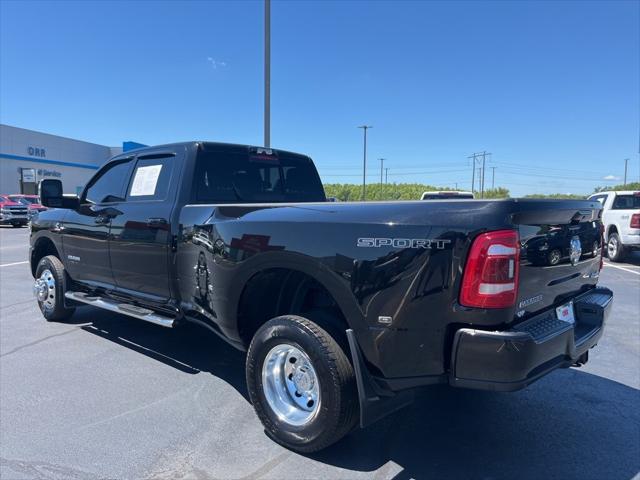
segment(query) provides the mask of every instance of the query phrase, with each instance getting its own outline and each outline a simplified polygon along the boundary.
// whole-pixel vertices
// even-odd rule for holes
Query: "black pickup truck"
[[[405,202],[329,203],[311,158],[285,151],[220,143],[190,142],[141,149],[114,157],[95,174],[79,197],[63,195],[59,180],[44,180],[39,187],[43,205],[54,208],[36,215],[31,224],[30,266],[35,279],[34,292],[44,317],[53,322],[68,319],[79,305],[90,305],[171,328],[190,321],[210,329],[238,348],[246,351],[246,378],[251,401],[269,436],[291,449],[306,452],[322,449],[348,433],[359,422],[362,427],[412,401],[412,388],[436,384],[499,391],[519,390],[556,368],[583,364],[603,333],[603,326],[612,304],[612,291],[596,286],[603,260],[592,239],[601,239],[601,204],[595,201],[517,199],[497,200],[445,200]],[[554,244],[563,239],[563,255],[552,264],[536,261],[542,238],[553,233]]]

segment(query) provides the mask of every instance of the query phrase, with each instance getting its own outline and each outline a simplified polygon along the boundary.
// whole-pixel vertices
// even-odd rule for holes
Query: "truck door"
[[[72,279],[110,289],[114,284],[109,258],[108,245],[110,223],[114,217],[120,214],[118,207],[124,197],[126,186],[133,164],[133,156],[109,162],[92,178],[81,196],[79,209],[68,211],[61,226],[65,266]]]
[[[112,219],[111,226],[111,236],[109,244],[109,252],[114,279],[117,287],[132,294],[146,296],[155,301],[166,301],[171,297],[169,275],[169,254],[171,234],[171,216],[174,206],[177,187],[176,162],[179,160],[174,152],[160,152],[138,156],[126,191],[125,201],[117,207],[124,213]]]

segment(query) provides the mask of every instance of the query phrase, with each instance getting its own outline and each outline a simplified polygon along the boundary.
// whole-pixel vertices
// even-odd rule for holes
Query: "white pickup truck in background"
[[[591,195],[588,200],[596,200],[602,203],[603,207],[602,221],[604,228],[605,251],[611,261],[617,262],[622,261],[628,252],[633,249],[640,249],[640,191],[605,191]]]

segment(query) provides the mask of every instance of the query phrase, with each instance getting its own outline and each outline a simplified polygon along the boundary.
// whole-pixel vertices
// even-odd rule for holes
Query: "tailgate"
[[[593,287],[597,282],[599,276],[602,246],[601,231],[601,207],[597,202],[581,201],[558,201],[548,202],[540,201],[527,204],[523,210],[512,214],[512,220],[519,230],[521,247],[519,287],[515,313],[517,318],[526,318],[552,306],[559,306],[578,294]]]

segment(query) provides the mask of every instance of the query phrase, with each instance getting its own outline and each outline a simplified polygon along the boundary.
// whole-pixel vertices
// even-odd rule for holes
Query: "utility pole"
[[[381,158],[379,159],[380,163],[380,181],[381,187],[383,184],[383,173],[384,167],[383,169],[384,160],[386,159],[382,158]]]
[[[470,159],[472,159],[472,181],[471,190],[472,194],[474,192],[475,184],[475,172],[476,158],[477,154],[473,152],[472,156],[467,157]]]
[[[624,160],[625,164],[624,171],[624,184],[626,187],[627,181],[627,171],[628,163],[629,159],[628,158]]]
[[[362,197],[362,201],[366,201],[366,169],[367,147],[367,130],[373,127],[372,126],[366,125],[362,125],[357,128],[362,128],[364,132],[364,136],[363,159],[363,178]]]
[[[485,177],[485,166],[486,152],[482,152],[482,168],[481,187],[481,198],[484,198]]]
[[[389,183],[388,182],[388,172],[389,168],[387,166],[385,169],[385,184]]]
[[[264,56],[264,120],[264,146],[268,148],[270,147],[270,49],[270,0],[265,0],[264,24],[264,49],[265,47]]]
[[[496,167],[494,166],[491,167],[492,171],[492,190],[495,189],[495,171]]]

